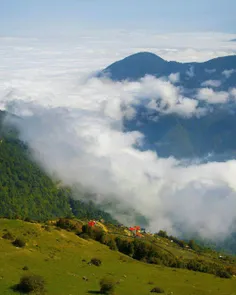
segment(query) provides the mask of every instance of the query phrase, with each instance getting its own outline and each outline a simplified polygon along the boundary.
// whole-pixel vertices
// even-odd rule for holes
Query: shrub
[[[64,229],[68,231],[72,231],[76,230],[76,227],[74,223],[73,225],[73,223],[70,219],[62,218],[61,218],[57,221],[56,226],[63,229]]]
[[[92,258],[90,262],[92,264],[96,266],[100,266],[102,262],[101,261],[100,259],[96,258]]]
[[[158,287],[155,287],[149,292],[154,293],[164,293],[164,290],[162,288]]]
[[[115,240],[117,247],[119,251],[120,252],[124,254],[132,257],[134,253],[134,245],[133,243],[128,241],[129,240],[124,240],[118,237]]]
[[[111,278],[103,278],[100,282],[100,293],[103,294],[114,294],[115,287],[115,283],[113,279]]]
[[[159,236],[164,238],[168,238],[167,232],[163,230],[161,230],[156,234]]]
[[[92,228],[86,224],[87,225],[83,225],[82,228],[82,233],[84,233],[90,235],[91,235],[92,231]]]
[[[9,232],[7,232],[1,237],[4,239],[10,240],[14,240],[14,236]]]
[[[223,269],[220,269],[216,271],[216,276],[220,277],[221,278],[227,278],[228,279],[232,277],[232,275],[227,271]]]
[[[32,221],[29,217],[25,217],[24,220],[26,222],[32,222]]]
[[[152,264],[161,265],[162,265],[162,260],[159,258],[155,257],[151,257],[148,261],[148,263]]]
[[[23,276],[20,280],[19,284],[16,287],[17,291],[25,293],[30,293],[43,294],[45,291],[45,282],[44,278],[38,275],[26,275],[28,276]]]
[[[26,244],[24,240],[19,238],[16,238],[18,239],[14,239],[16,240],[12,242],[14,243],[12,243],[14,246],[22,248],[25,247]]]
[[[107,242],[107,246],[111,249],[109,250],[113,250],[116,251],[117,250],[117,246],[115,240],[114,239],[111,239]]]
[[[106,239],[106,235],[105,235],[104,231],[103,231],[99,229],[92,229],[91,232],[91,237],[95,240],[103,244],[104,244]]]
[[[28,266],[25,266],[21,269],[25,271],[29,270],[29,267]]]

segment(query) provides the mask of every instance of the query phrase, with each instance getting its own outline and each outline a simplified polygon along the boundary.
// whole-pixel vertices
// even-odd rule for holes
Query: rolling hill
[[[81,238],[72,231],[66,231],[52,224],[29,223],[25,221],[0,219],[0,236],[5,238],[0,238],[0,294],[17,294],[13,289],[23,276],[35,275],[43,277],[45,281],[46,294],[52,295],[100,294],[100,288],[99,283],[102,278],[109,277],[115,282],[115,294],[130,295],[142,295],[149,294],[154,287],[162,289],[164,294],[187,295],[204,295],[209,294],[220,295],[224,294],[231,295],[235,294],[236,284],[235,277],[229,278],[221,278],[211,274],[204,273],[204,269],[197,272],[182,268],[167,267],[160,263],[156,264],[151,264],[138,260],[114,250],[110,250],[108,246],[87,238]],[[220,254],[212,251],[199,253],[182,248],[169,240],[161,237],[149,237],[147,233],[141,241],[130,237],[125,238],[141,245],[151,240],[156,246],[160,255],[164,254],[173,259],[177,257],[182,261],[186,260],[196,262],[201,260],[203,264],[212,263],[225,267],[229,264],[234,267],[234,260],[228,256],[226,261],[219,258]],[[108,231],[105,236],[112,235],[122,237],[122,230],[106,223]],[[26,245],[22,247],[16,247],[11,242],[16,238],[24,239]],[[97,266],[90,262],[94,258],[101,261],[101,265]],[[80,220],[72,220],[75,224],[82,225]]]

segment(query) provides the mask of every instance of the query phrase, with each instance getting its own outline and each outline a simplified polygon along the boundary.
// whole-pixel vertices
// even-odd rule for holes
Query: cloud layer
[[[217,92],[210,88],[200,89],[196,98],[186,97],[180,88],[175,85],[179,78],[175,72],[169,77],[158,79],[148,76],[136,82],[115,83],[107,79],[91,78],[88,73],[124,55],[128,51],[122,51],[124,44],[112,55],[106,55],[115,47],[105,40],[103,51],[96,50],[97,40],[91,38],[88,45],[81,44],[81,49],[77,49],[74,43],[70,48],[45,45],[39,45],[37,40],[31,40],[27,46],[20,40],[7,40],[1,54],[1,70],[0,102],[2,107],[21,116],[23,120],[15,122],[20,129],[21,138],[29,144],[37,161],[51,174],[55,173],[67,184],[79,184],[88,189],[97,193],[97,202],[102,203],[111,200],[119,204],[121,209],[133,208],[150,220],[150,229],[154,231],[163,228],[174,233],[178,224],[184,231],[193,230],[203,235],[217,236],[228,233],[235,218],[236,190],[234,178],[236,171],[236,161],[230,161],[225,163],[187,164],[173,158],[163,159],[151,151],[142,151],[138,149],[144,139],[140,132],[123,132],[123,119],[135,117],[135,107],[140,104],[144,104],[150,109],[166,114],[173,113],[183,116],[203,115],[206,110],[199,107],[201,100],[209,104],[222,103],[235,96],[235,89],[230,92]],[[166,49],[170,39],[155,34],[145,39],[143,46],[146,50],[154,46],[157,40],[164,39],[163,48],[155,49],[168,57],[188,52],[187,48],[172,50]],[[196,59],[201,59],[205,52],[211,49],[195,46],[188,56],[190,60],[196,52],[200,52]],[[209,35],[207,39],[209,43],[214,43]],[[128,220],[119,215],[123,222]],[[225,47],[226,51],[233,50]]]
[[[150,229],[154,231],[164,227],[170,231],[175,232],[176,226],[180,224],[183,231],[195,231],[204,236],[209,235],[213,237],[228,233],[235,217],[236,195],[236,188],[234,178],[236,171],[236,161],[230,161],[226,163],[210,163],[198,165],[192,164],[187,166],[173,158],[161,159],[154,152],[137,150],[137,146],[142,144],[142,136],[139,132],[124,133],[117,122],[105,115],[105,109],[101,112],[82,110],[78,108],[47,108],[31,103],[14,102],[9,109],[21,114],[25,113],[24,120],[17,122],[21,132],[21,138],[28,143],[34,152],[35,159],[51,174],[55,173],[66,184],[72,185],[79,184],[88,189],[99,194],[96,201],[100,203],[111,201],[118,202],[119,206],[125,210],[133,208],[150,220]],[[120,218],[126,223],[129,218]]]

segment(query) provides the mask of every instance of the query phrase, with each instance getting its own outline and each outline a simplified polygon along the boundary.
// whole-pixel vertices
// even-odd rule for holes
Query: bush
[[[220,277],[221,278],[227,278],[228,279],[232,277],[232,275],[227,271],[223,269],[220,269],[216,271],[216,276]]]
[[[71,219],[61,218],[57,221],[56,226],[63,229],[64,229],[68,231],[72,231],[76,230],[76,228],[75,223],[74,225]]]
[[[156,234],[159,236],[164,238],[168,238],[167,232],[163,230],[161,230]]]
[[[16,287],[17,291],[25,293],[30,293],[43,294],[45,291],[45,281],[43,277],[36,275],[29,275],[27,276],[23,276],[20,280],[19,284]]]
[[[115,283],[113,279],[111,278],[103,278],[100,282],[100,293],[103,294],[114,294],[115,287]]]
[[[7,232],[1,237],[4,239],[10,240],[14,240],[14,236],[9,232]]]
[[[91,235],[92,231],[92,229],[89,225],[85,224],[87,225],[83,225],[82,228],[82,233],[84,233],[90,235]]]
[[[115,240],[119,253],[120,252],[131,257],[133,256],[134,252],[134,245],[133,243],[128,241],[129,240],[124,240],[119,237],[118,236]]]
[[[92,264],[96,266],[100,266],[102,262],[101,261],[100,259],[96,258],[92,258],[90,262]]]
[[[29,270],[28,266],[24,266],[22,269],[22,270],[27,271]]]
[[[154,293],[164,293],[164,290],[159,287],[155,287],[149,292]]]
[[[12,243],[14,246],[22,248],[25,247],[26,243],[23,239],[17,238],[18,239],[14,239],[16,240]]]
[[[25,220],[23,221],[28,222],[32,222],[32,220],[28,217],[27,217],[23,219]]]
[[[117,251],[117,247],[116,243],[114,239],[110,239],[107,243],[107,245],[110,249],[111,250]]]

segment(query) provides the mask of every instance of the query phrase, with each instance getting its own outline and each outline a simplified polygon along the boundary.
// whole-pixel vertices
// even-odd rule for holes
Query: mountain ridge
[[[235,85],[236,73],[236,55],[231,55],[218,57],[202,62],[189,62],[183,63],[175,61],[168,61],[153,53],[149,52],[138,52],[113,63],[98,73],[98,77],[108,76],[112,81],[119,81],[128,80],[133,81],[141,79],[146,75],[151,75],[159,78],[164,76],[168,76],[173,73],[180,73],[180,79],[179,84],[186,88],[199,88],[203,86],[201,84],[208,80],[219,80],[222,82],[217,89],[222,90],[226,90],[234,85]]]
[[[144,106],[134,106],[136,113],[135,117],[124,122],[125,131],[139,131],[145,136],[145,140],[143,149],[149,149],[154,150],[162,157],[166,157],[173,156],[177,158],[207,158],[208,160],[227,159],[235,158],[236,145],[233,139],[236,132],[234,128],[236,124],[236,107],[235,102],[229,103],[209,106],[211,110],[202,116],[198,117],[194,116],[186,117],[175,114],[164,114],[155,110],[150,111]],[[231,55],[219,57],[203,62],[192,62],[182,63],[174,61],[167,61],[158,56],[153,53],[147,52],[140,52],[129,56],[110,65],[103,70],[99,75],[106,75],[115,81],[121,81],[126,80],[135,81],[140,79],[147,75],[151,75],[157,78],[167,77],[171,74],[175,73],[179,73],[179,80],[175,81],[175,86],[180,87],[182,94],[194,99],[199,89],[205,88],[212,89],[217,92],[224,91],[229,91],[236,86],[236,55]],[[210,154],[214,156],[211,159],[207,156]],[[199,104],[203,105],[205,103],[199,100]],[[224,131],[226,127],[227,132]]]

